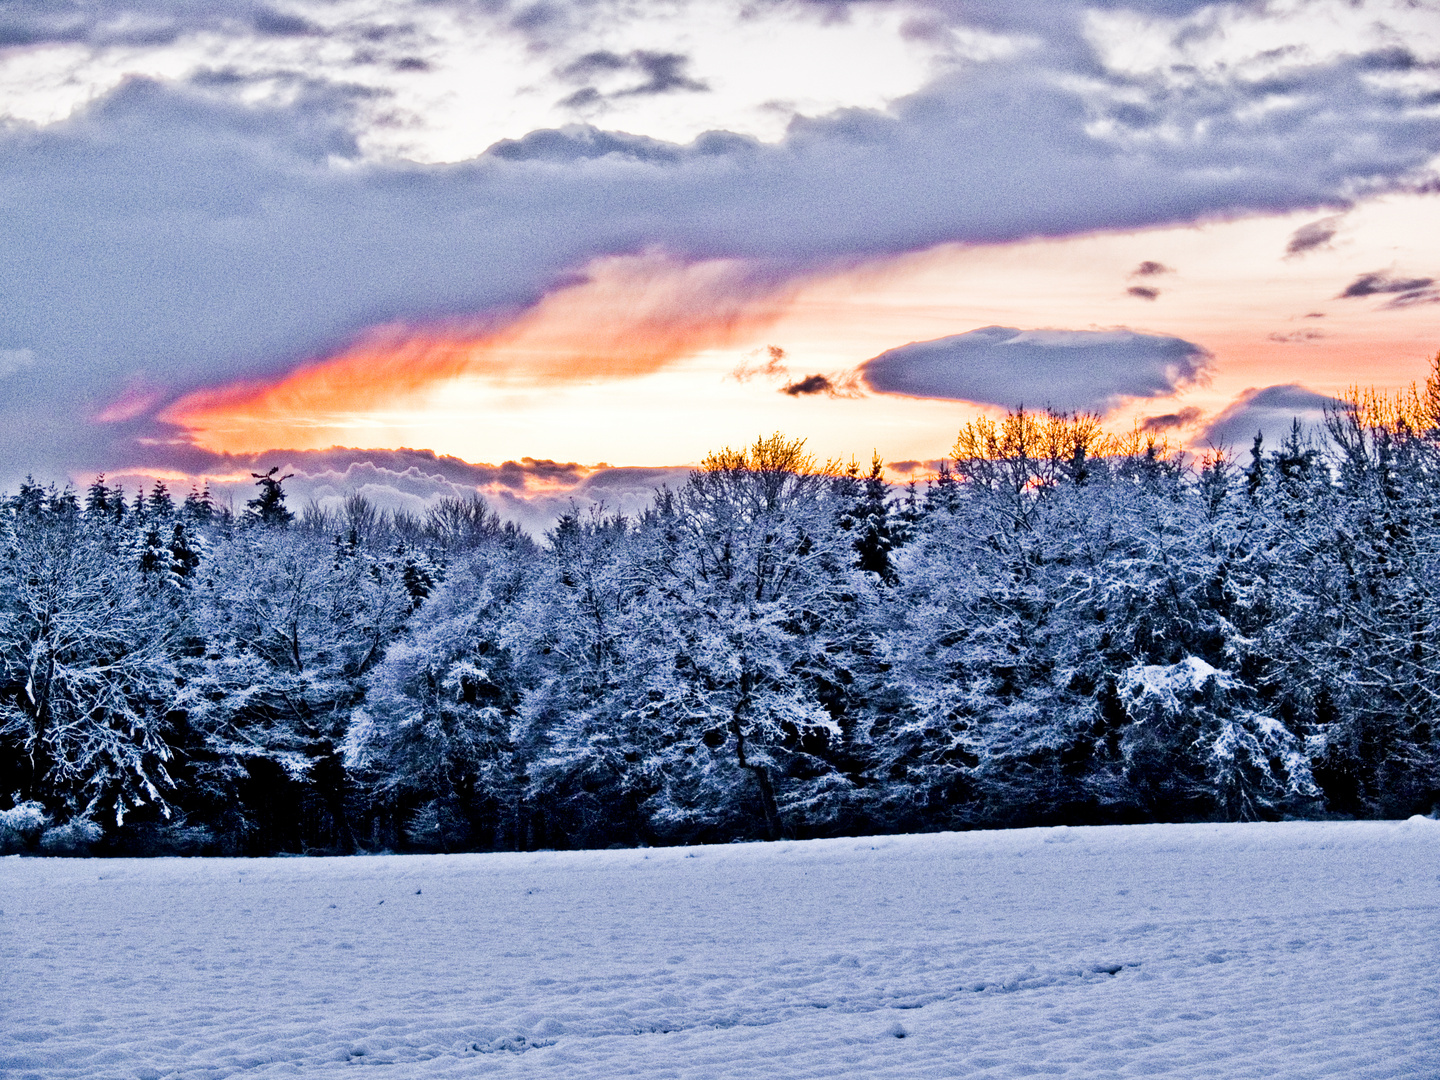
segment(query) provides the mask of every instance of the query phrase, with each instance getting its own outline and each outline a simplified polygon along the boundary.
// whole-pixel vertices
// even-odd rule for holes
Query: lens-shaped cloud
[[[966,333],[894,348],[864,363],[859,372],[871,391],[919,397],[969,401],[1012,408],[1026,407],[1107,412],[1126,398],[1165,397],[1204,378],[1212,356],[1199,345],[1174,337],[1138,333],[1124,328],[1103,331],[1035,330],[990,326]]]

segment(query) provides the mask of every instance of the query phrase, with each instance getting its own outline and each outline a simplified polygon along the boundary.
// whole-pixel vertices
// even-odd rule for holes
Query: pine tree
[[[251,520],[270,526],[285,526],[293,520],[294,515],[286,506],[282,483],[294,475],[275,476],[280,471],[277,465],[264,474],[252,473],[260,490],[259,494],[247,502],[247,513]]]
[[[146,507],[148,514],[151,518],[168,519],[173,516],[175,509],[173,499],[167,487],[163,481],[156,479],[146,503]]]
[[[93,519],[99,520],[108,518],[112,512],[112,493],[105,483],[105,473],[100,473],[87,489],[87,496],[85,506],[85,513]],[[123,505],[123,496],[119,500]]]
[[[857,568],[873,574],[885,584],[895,584],[896,576],[890,553],[905,540],[904,524],[895,513],[888,486],[883,478],[884,464],[877,454],[873,455],[869,474],[862,480],[840,519],[840,527],[852,534]]]

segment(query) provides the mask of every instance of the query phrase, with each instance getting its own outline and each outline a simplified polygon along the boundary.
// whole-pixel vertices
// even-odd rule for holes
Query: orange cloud
[[[192,393],[169,407],[161,418],[185,426],[201,446],[217,451],[250,452],[277,446],[307,446],[306,429],[333,429],[344,417],[402,404],[438,383],[464,374],[515,387],[633,377],[652,373],[681,358],[742,340],[778,320],[801,285],[795,281],[772,281],[736,260],[716,260],[686,265],[655,253],[600,259],[589,267],[583,280],[553,292],[508,324],[494,328],[465,324],[379,327],[340,355],[305,366],[272,384],[246,383]]]

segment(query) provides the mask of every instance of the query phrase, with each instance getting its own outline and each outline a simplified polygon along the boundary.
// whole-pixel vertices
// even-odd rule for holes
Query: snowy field
[[[1002,1077],[1440,1077],[1440,823],[1415,818],[1404,823],[1309,823],[1048,829],[655,850],[326,859],[0,860],[0,1077],[324,1077]]]

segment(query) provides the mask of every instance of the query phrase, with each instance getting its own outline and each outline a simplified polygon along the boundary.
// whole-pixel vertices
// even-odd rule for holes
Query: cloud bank
[[[866,385],[875,392],[975,402],[1011,408],[1025,407],[1105,413],[1125,399],[1168,396],[1204,377],[1212,357],[1202,347],[1175,337],[1143,334],[1125,329],[1102,331],[1032,330],[993,326],[930,341],[912,343],[886,352],[864,363],[859,370]]]
[[[1338,399],[1313,392],[1298,384],[1283,384],[1247,391],[1213,420],[1198,439],[1197,443],[1239,451],[1249,448],[1255,435],[1261,432],[1268,448],[1274,449],[1290,431],[1294,420],[1298,419],[1304,427],[1312,429],[1324,426],[1326,411],[1342,404]]]
[[[291,477],[284,483],[289,506],[296,511],[312,501],[333,510],[350,494],[363,494],[380,508],[421,514],[441,498],[482,495],[500,515],[538,537],[572,506],[584,510],[597,505],[610,514],[636,515],[647,507],[657,489],[682,485],[689,473],[689,468],[621,468],[526,458],[494,465],[473,463],[427,450],[336,448],[312,451],[277,450],[251,455],[206,455],[191,462],[191,472],[204,476],[216,498],[239,513],[254,494],[253,473],[264,473],[274,466]],[[133,490],[150,487],[157,475],[142,469],[111,472],[107,481]],[[182,494],[188,487],[169,474],[162,477]]]

